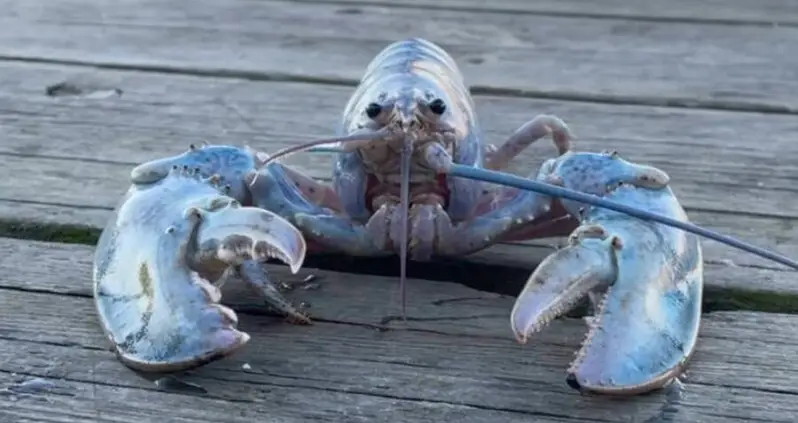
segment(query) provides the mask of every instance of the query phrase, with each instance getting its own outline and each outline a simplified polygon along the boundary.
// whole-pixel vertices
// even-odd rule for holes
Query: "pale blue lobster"
[[[404,294],[406,257],[424,261],[436,256],[461,256],[503,241],[571,234],[571,244],[547,258],[535,272],[515,304],[511,317],[512,328],[521,342],[587,294],[594,299],[609,286],[603,300],[597,303],[588,338],[569,372],[568,385],[581,390],[622,394],[643,392],[659,387],[676,377],[696,342],[702,291],[701,249],[694,232],[798,268],[791,260],[689,224],[685,214],[669,187],[669,175],[658,169],[628,162],[613,154],[570,152],[570,132],[560,119],[542,114],[522,126],[501,147],[485,147],[469,93],[452,58],[435,44],[415,38],[390,45],[372,61],[344,111],[338,137],[297,146],[270,155],[245,148],[214,146],[193,148],[181,155],[145,163],[135,168],[131,176],[135,186],[156,186],[169,183],[170,169],[183,167],[230,185],[226,194],[246,206],[255,206],[281,216],[301,231],[309,246],[361,256],[398,254],[402,257],[401,281]],[[335,142],[340,150],[329,187],[275,161],[279,156]],[[527,146],[544,135],[552,135],[560,156],[546,162],[532,180],[495,172]],[[273,241],[282,251],[292,251],[290,263],[300,261],[295,234],[282,226]],[[204,357],[223,356],[231,347],[209,340],[193,352]],[[163,355],[163,363],[178,362]],[[290,315],[293,309],[283,305],[282,310]],[[236,270],[240,260],[228,263]]]

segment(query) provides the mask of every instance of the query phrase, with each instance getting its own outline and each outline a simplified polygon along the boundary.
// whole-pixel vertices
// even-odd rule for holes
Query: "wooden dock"
[[[331,134],[345,102],[369,60],[392,41],[417,35],[438,42],[453,54],[471,85],[487,136],[497,144],[536,113],[555,113],[576,132],[578,150],[616,149],[626,158],[660,167],[671,175],[675,190],[694,222],[798,258],[798,0],[602,1],[446,0],[241,0],[184,2],[145,0],[0,0],[3,13],[0,36],[0,423],[9,422],[425,422],[492,423],[515,422],[798,422],[798,276],[795,271],[707,240],[705,313],[698,350],[682,382],[660,392],[627,400],[582,396],[565,385],[565,371],[586,331],[581,318],[560,319],[526,347],[513,341],[508,318],[514,297],[534,267],[560,240],[501,245],[462,260],[413,265],[409,293],[409,323],[393,321],[399,305],[396,261],[314,257],[297,276],[276,265],[273,274],[293,286],[292,299],[306,303],[317,324],[307,327],[292,326],[271,315],[240,286],[226,285],[224,301],[233,306],[252,342],[237,355],[174,379],[149,380],[128,370],[109,352],[95,317],[90,288],[93,242],[127,185],[130,169],[139,162],[183,151],[191,143],[247,144],[264,151]],[[527,175],[555,150],[542,140],[516,161],[512,170]],[[287,160],[323,180],[330,175],[329,155],[298,155]]]

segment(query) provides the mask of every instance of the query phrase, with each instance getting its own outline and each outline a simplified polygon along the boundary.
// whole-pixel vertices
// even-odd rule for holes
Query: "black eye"
[[[432,112],[438,115],[442,115],[446,110],[446,104],[439,98],[437,98],[429,103],[428,106]]]
[[[379,115],[382,109],[382,108],[379,104],[375,103],[371,103],[367,106],[366,111],[366,113],[369,118],[373,119]]]

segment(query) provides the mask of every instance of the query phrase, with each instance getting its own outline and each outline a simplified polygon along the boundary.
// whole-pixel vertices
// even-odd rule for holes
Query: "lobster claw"
[[[267,279],[263,262],[265,258],[274,257],[286,262],[295,273],[303,263],[306,247],[300,232],[284,220],[265,210],[243,207],[236,200],[221,193],[216,178],[201,179],[195,172],[177,168],[158,181],[147,185],[132,185],[101,235],[95,252],[94,267],[94,297],[101,324],[120,360],[130,367],[145,371],[180,371],[203,365],[233,353],[248,342],[249,335],[237,329],[237,317],[234,311],[220,303],[221,293],[216,285],[233,271],[238,272],[246,282],[261,291],[270,305],[299,320],[309,320],[291,305]]]

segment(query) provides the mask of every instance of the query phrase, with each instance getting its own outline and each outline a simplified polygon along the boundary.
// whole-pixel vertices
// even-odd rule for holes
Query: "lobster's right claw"
[[[294,274],[301,268],[307,250],[306,243],[300,231],[283,218],[265,209],[249,207],[241,207],[236,201],[231,201],[226,204],[213,204],[206,210],[192,209],[187,212],[197,215],[202,221],[198,229],[196,241],[199,249],[195,257],[195,268],[202,269],[207,258],[219,260],[235,269],[235,273],[261,295],[267,304],[296,323],[311,324],[310,319],[287,299],[270,279],[265,264],[266,259],[275,258],[288,265]]]
[[[221,196],[206,208],[194,208],[186,211],[190,214],[197,214],[201,221],[197,234],[196,242],[198,246],[200,261],[209,254],[215,254],[218,259],[230,265],[239,265],[248,260],[262,261],[275,258],[288,265],[293,273],[297,272],[303,264],[307,247],[301,232],[286,220],[268,210],[252,207],[241,207],[237,201],[224,201]]]

